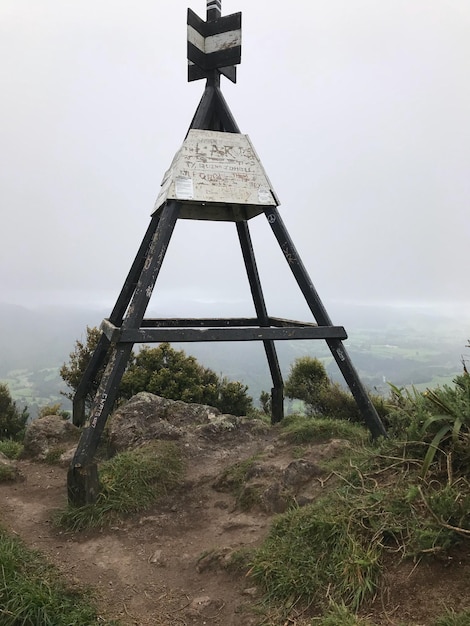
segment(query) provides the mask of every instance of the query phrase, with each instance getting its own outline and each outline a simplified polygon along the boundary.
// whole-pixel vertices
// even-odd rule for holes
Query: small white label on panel
[[[182,200],[189,200],[193,199],[194,195],[193,184],[193,179],[188,177],[177,176],[175,179],[175,190],[176,198]]]
[[[258,192],[258,199],[261,204],[273,204],[271,192],[269,188],[263,187],[259,187]]]

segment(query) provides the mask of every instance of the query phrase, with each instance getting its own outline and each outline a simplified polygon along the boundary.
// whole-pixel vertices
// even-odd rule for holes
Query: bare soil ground
[[[262,621],[256,606],[260,597],[253,581],[224,567],[227,557],[237,549],[258,546],[267,534],[274,513],[258,508],[247,513],[237,510],[233,494],[214,489],[214,484],[224,469],[239,460],[261,453],[268,470],[262,479],[289,465],[295,457],[295,449],[277,440],[275,434],[269,433],[257,439],[208,448],[197,457],[188,459],[187,478],[183,488],[153,509],[102,531],[67,533],[60,530],[51,522],[54,511],[66,505],[66,468],[23,460],[18,465],[25,480],[0,485],[0,522],[56,565],[71,584],[89,587],[95,597],[102,617],[119,619],[123,625],[153,626],[157,625],[174,626],[254,626]],[[429,626],[446,607],[459,611],[470,607],[470,551],[466,549],[440,561],[392,564],[384,572],[386,590],[367,611],[375,624]],[[310,500],[323,490],[322,476],[311,476],[297,491],[297,497]],[[305,449],[303,458],[313,464],[321,457],[333,453],[336,446],[325,444]],[[303,617],[292,617],[284,626],[310,623]]]

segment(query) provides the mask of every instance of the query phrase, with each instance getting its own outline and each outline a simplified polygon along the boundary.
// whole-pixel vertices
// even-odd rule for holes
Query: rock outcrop
[[[57,461],[65,451],[77,444],[80,434],[79,429],[70,422],[62,417],[57,415],[51,415],[38,418],[31,422],[27,427],[24,440],[24,451],[23,456],[37,460],[45,460],[52,455],[57,454]]]
[[[238,438],[246,434],[263,432],[267,427],[263,422],[252,418],[221,414],[219,410],[211,406],[196,404],[188,404],[184,402],[166,399],[147,392],[141,392],[133,397],[126,403],[117,409],[108,421],[108,441],[109,449],[112,454],[137,447],[144,443],[155,439],[178,440],[184,439],[193,441],[195,439],[208,440],[215,439],[221,441],[234,436]]]

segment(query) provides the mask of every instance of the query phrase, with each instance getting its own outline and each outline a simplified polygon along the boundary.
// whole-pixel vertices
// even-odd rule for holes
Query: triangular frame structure
[[[180,216],[184,202],[170,197],[157,207],[111,314],[101,325],[102,334],[73,399],[73,420],[76,425],[83,425],[85,420],[85,399],[91,388],[99,370],[107,360],[107,365],[92,406],[89,422],[83,432],[68,473],[68,496],[71,503],[79,505],[95,502],[99,491],[97,468],[94,458],[107,418],[113,407],[120,383],[135,343],[210,341],[263,341],[272,380],[272,423],[279,422],[283,417],[283,381],[274,341],[289,339],[320,339],[325,340],[350,390],[373,437],[385,436],[385,429],[356,371],[342,342],[348,335],[343,327],[333,326],[280,216],[276,201],[257,208],[255,214],[264,213],[270,226],[316,322],[303,322],[270,317],[268,313],[264,298],[248,224],[253,214],[242,210],[229,213],[220,206],[206,216],[196,210],[194,219],[221,219],[235,222],[256,313],[256,318],[202,319],[144,319],[145,313],[177,220]],[[207,82],[203,95],[190,126],[190,130],[240,134],[240,130],[220,90],[220,73],[235,75],[227,68],[200,71]],[[220,0],[208,0],[208,21],[216,21],[220,15]],[[218,5],[218,9],[209,8],[209,4]]]

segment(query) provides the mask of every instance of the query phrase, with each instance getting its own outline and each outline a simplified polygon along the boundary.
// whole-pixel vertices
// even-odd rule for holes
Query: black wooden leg
[[[99,493],[99,489],[96,465],[93,460],[102,433],[117,396],[118,389],[134,344],[118,342],[112,351],[98,391],[94,400],[90,416],[90,423],[83,433],[71,464],[68,475],[68,489],[69,501],[76,505],[83,505],[94,501]],[[163,208],[158,225],[151,242],[125,318],[122,325],[123,330],[139,328],[142,321],[164,258],[177,219],[178,209],[176,203],[172,202]]]
[[[109,318],[114,325],[120,326],[137,284],[139,278],[143,269],[151,241],[155,233],[159,220],[159,215],[154,215],[152,218],[119,296]],[[74,395],[73,402],[73,415],[72,420],[75,425],[79,426],[83,426],[86,420],[85,413],[85,406],[86,398],[99,371],[106,359],[107,354],[110,349],[110,343],[107,337],[103,333],[85,371]]]
[[[252,295],[257,316],[260,326],[268,327],[269,323],[267,311],[260,280],[250,234],[247,221],[236,222],[236,225],[240,243]],[[264,340],[263,342],[265,351],[267,358],[273,384],[271,392],[271,414],[272,423],[276,423],[282,420],[284,416],[284,412],[283,381],[276,350],[275,345],[273,340]]]
[[[100,368],[104,363],[110,347],[110,342],[103,332],[89,362],[83,374],[80,382],[73,397],[73,409],[72,420],[74,425],[79,426],[83,426],[86,420],[85,409],[86,398],[92,387],[94,381],[98,373]]]
[[[332,323],[306,270],[284,225],[277,208],[269,208],[264,211],[268,221],[310,309],[319,326],[331,326]],[[357,373],[341,340],[333,339],[325,339],[337,364],[356,401],[366,423],[373,437],[386,436],[386,432],[378,414],[361,382]]]

